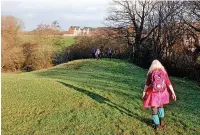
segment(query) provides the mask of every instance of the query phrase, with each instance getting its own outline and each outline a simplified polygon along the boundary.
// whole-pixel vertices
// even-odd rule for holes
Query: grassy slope
[[[70,45],[74,44],[75,40],[74,37],[70,36],[61,36],[59,46],[58,44],[57,49],[61,49],[65,47],[72,46]],[[26,35],[19,37],[24,41],[31,41],[36,40],[38,39],[34,39],[36,38],[32,35]]]
[[[142,110],[141,93],[145,81],[146,71],[134,65],[118,60],[114,60],[110,61],[106,59],[102,60],[79,60],[70,62],[67,64],[63,64],[51,69],[29,73],[15,74],[4,74],[2,78],[2,134],[73,134],[140,134],[154,134],[153,129],[149,126],[151,122],[151,110]],[[200,134],[200,110],[199,106],[200,96],[200,87],[191,82],[175,78],[171,78],[177,93],[177,102],[172,102],[166,109],[166,121],[168,125],[166,129],[158,132],[158,134]]]

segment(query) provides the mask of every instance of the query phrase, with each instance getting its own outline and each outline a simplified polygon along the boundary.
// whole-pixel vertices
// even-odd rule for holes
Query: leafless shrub
[[[12,16],[2,16],[1,30],[2,48],[1,47],[2,55],[2,70],[5,71],[9,70],[14,71],[20,69],[23,64],[24,58],[22,52],[21,42],[18,36],[18,34],[21,30],[23,27],[23,23],[18,19]]]

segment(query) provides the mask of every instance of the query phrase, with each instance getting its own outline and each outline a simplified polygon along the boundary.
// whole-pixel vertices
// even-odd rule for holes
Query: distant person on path
[[[92,52],[92,56],[95,60],[95,55],[96,49],[93,48]]]
[[[112,58],[112,49],[110,47],[108,50],[108,54],[110,59]]]
[[[95,55],[97,59],[97,61],[100,57],[100,52],[101,54],[100,49],[97,49],[95,53]]]
[[[170,92],[172,95],[172,97],[175,102],[176,100],[176,95],[174,91],[170,81],[167,73],[165,69],[162,65],[158,60],[154,60],[151,65],[148,72],[147,77],[146,83],[144,89],[142,98],[144,105],[143,103],[144,108],[151,108],[152,110],[152,116],[155,130],[160,129],[158,128],[163,128],[166,126],[164,120],[164,107],[163,105],[169,104],[170,100]]]

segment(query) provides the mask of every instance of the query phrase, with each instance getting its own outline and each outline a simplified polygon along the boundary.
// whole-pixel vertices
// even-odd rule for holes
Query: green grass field
[[[59,135],[63,134],[68,135],[74,134],[79,135],[127,135],[131,134],[138,135],[142,135],[146,134],[151,135],[156,133],[151,126],[151,110],[142,109],[142,104],[141,97],[147,71],[127,62],[119,60],[113,60],[104,59],[100,60],[77,60],[45,70],[26,73],[8,74],[2,74],[2,135],[28,135],[32,134],[37,135],[44,135],[48,134],[55,135]],[[172,82],[177,95],[177,102],[172,102],[166,107],[165,120],[167,125],[166,129],[158,131],[157,134],[174,135],[178,134],[193,135],[200,135],[200,109],[199,105],[200,97],[200,87],[193,82],[171,77]]]
[[[60,40],[57,46],[56,47],[58,50],[59,51],[66,47],[68,47],[74,44],[75,42],[75,37],[71,36],[62,36],[59,38]],[[31,35],[24,35],[19,38],[23,39],[21,40],[25,42],[37,40],[37,36]],[[48,40],[48,42],[53,42],[50,40]],[[48,38],[51,39],[51,37]]]

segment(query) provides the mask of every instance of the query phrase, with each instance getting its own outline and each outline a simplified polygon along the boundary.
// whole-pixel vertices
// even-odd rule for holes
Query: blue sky
[[[106,16],[106,10],[108,6],[109,0],[39,0],[11,0],[13,1],[7,0],[2,0],[1,3],[1,14],[4,15],[12,15],[20,19],[24,22],[25,28],[25,30],[31,30],[37,27],[37,25],[42,23],[47,24],[49,24],[54,21],[58,21],[62,29],[62,30],[66,30],[72,25],[77,25],[83,27],[83,26],[94,27],[103,26],[102,22]]]

